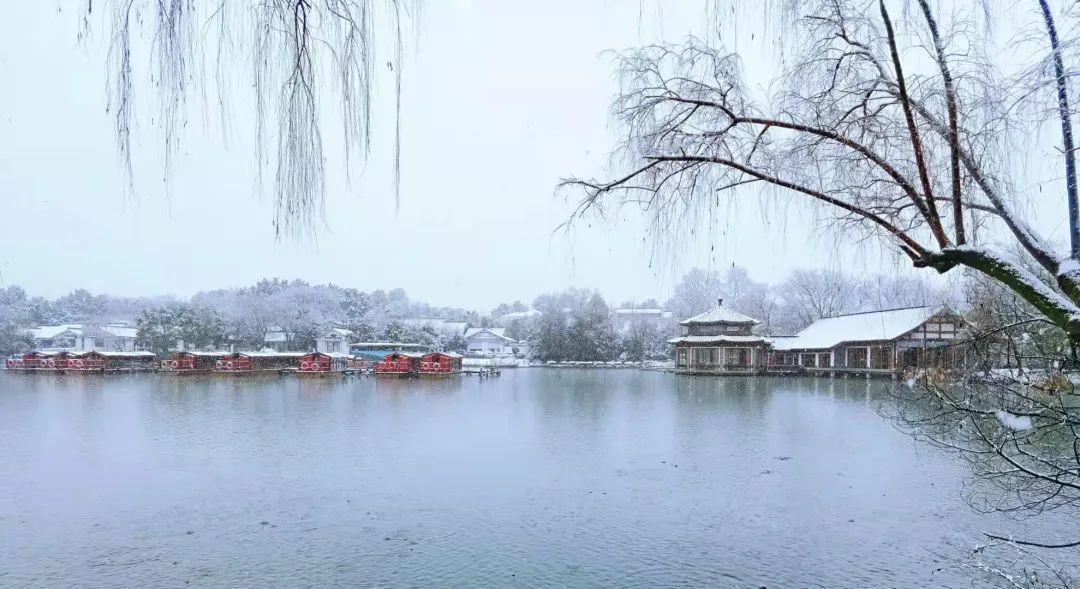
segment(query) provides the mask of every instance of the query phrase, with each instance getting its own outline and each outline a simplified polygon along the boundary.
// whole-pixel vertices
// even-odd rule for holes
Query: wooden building
[[[12,359],[7,365],[9,368],[19,370],[40,370],[61,371],[66,369],[72,354],[66,350],[34,351],[23,353],[20,358]]]
[[[303,373],[317,374],[340,373],[344,372],[348,367],[348,361],[350,357],[340,353],[311,352],[300,357],[298,365],[298,372]]]
[[[794,336],[773,338],[769,369],[776,372],[890,374],[931,367],[952,368],[964,365],[967,347],[962,345],[966,338],[964,321],[959,315],[940,307],[913,307],[844,315],[818,320]]]
[[[214,372],[230,374],[240,374],[275,373],[282,370],[299,368],[299,359],[306,354],[299,352],[235,352],[227,355],[214,363]]]
[[[161,370],[170,373],[202,373],[214,371],[216,362],[225,358],[230,353],[224,352],[177,351],[170,354],[169,358],[161,361]]]
[[[69,368],[69,363],[73,365],[76,362],[72,352],[65,350],[59,350],[49,360],[50,368],[57,370],[65,370]]]
[[[696,374],[716,374],[749,375],[765,373],[770,343],[767,338],[752,334],[752,328],[760,322],[752,318],[725,308],[721,299],[715,308],[680,322],[682,335],[667,341],[675,346],[675,363],[677,372]]]
[[[153,372],[157,366],[156,355],[147,351],[110,352],[94,350],[82,353],[72,353],[72,358],[75,363],[75,370],[90,372]]]
[[[390,376],[409,376],[420,372],[423,354],[412,352],[393,352],[388,354],[381,360],[375,363],[374,369],[375,375]]]
[[[446,376],[450,375],[461,374],[462,370],[462,361],[463,357],[459,354],[448,352],[433,352],[421,356],[420,376]]]

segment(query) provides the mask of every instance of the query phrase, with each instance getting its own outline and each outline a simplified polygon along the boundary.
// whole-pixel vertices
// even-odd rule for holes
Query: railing
[[[692,364],[689,366],[681,366],[677,367],[693,371],[732,372],[752,372],[757,371],[758,367],[742,364]]]

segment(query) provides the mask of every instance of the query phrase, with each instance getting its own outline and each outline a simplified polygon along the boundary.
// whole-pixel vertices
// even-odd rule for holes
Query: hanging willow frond
[[[379,22],[391,28],[394,54],[389,64],[395,73],[395,117],[401,118],[402,20],[413,16],[409,0],[152,0],[87,0],[83,17],[88,26],[95,11],[103,11],[110,31],[108,79],[108,111],[114,119],[118,149],[131,190],[135,189],[131,142],[138,90],[131,63],[143,46],[140,37],[150,43],[151,91],[158,100],[158,116],[153,119],[163,138],[165,176],[167,183],[186,123],[188,101],[193,92],[215,86],[224,131],[228,124],[228,107],[237,88],[250,87],[256,134],[257,186],[262,188],[265,168],[271,161],[267,147],[275,148],[273,184],[276,232],[279,237],[296,238],[314,232],[324,204],[326,185],[322,119],[335,114],[343,135],[346,169],[367,159],[372,141],[372,103]],[[395,202],[399,202],[400,170],[400,123],[395,128],[394,169]],[[251,63],[249,84],[237,84],[233,72],[240,63]],[[209,56],[214,67],[198,67]]]

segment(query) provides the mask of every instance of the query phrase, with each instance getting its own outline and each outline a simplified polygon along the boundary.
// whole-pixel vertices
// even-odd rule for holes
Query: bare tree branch
[[[916,165],[922,185],[923,193],[927,200],[930,227],[941,247],[949,246],[950,242],[941,224],[934,197],[919,130],[914,118],[907,88],[907,81],[904,75],[892,23],[885,5],[885,0],[879,0],[879,10],[884,23],[889,47],[897,82],[898,94],[903,110],[909,133]]]
[[[1070,251],[1072,259],[1080,259],[1080,204],[1078,204],[1075,153],[1071,117],[1061,48],[1054,19],[1047,0],[1039,0],[1039,5],[1042,13],[1052,52],[1058,103],[1058,114],[1061,123],[1062,143],[1064,152],[1066,183],[1070,229]]]
[[[936,62],[941,73],[946,97],[949,129],[948,141],[950,149],[950,172],[952,187],[952,206],[955,236],[957,245],[962,245],[966,243],[966,238],[963,222],[963,204],[961,200],[961,182],[957,104],[956,103],[956,90],[946,55],[944,45],[940,35],[936,21],[933,16],[928,0],[919,0],[919,4],[922,11],[932,38],[935,49]]]

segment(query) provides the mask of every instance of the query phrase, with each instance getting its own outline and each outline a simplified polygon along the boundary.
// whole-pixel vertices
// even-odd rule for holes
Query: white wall
[[[512,353],[513,343],[498,337],[487,334],[480,334],[467,339],[467,351],[475,353],[507,354]]]
[[[316,344],[316,348],[318,352],[327,353],[339,353],[348,355],[350,353],[348,341],[344,338],[338,337],[325,337],[317,339]]]

